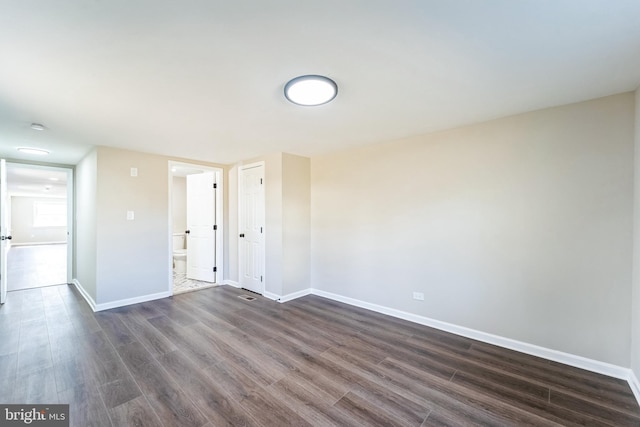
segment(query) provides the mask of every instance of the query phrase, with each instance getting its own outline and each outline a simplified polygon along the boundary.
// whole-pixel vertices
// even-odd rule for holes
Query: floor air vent
[[[251,301],[256,300],[256,298],[252,296],[246,295],[238,295],[238,298],[245,299],[243,300]]]

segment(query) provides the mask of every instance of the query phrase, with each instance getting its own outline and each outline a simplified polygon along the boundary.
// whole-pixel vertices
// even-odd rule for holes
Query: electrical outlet
[[[135,211],[127,211],[126,216],[127,220],[134,220],[135,217],[134,212]]]
[[[423,301],[424,299],[424,293],[418,292],[413,292],[413,299]]]

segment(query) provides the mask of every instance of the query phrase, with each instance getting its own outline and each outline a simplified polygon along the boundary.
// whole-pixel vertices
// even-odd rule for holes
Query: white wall
[[[97,223],[97,150],[93,149],[77,165],[75,171],[75,230],[74,234],[75,246],[74,255],[75,259],[73,276],[95,302],[97,297],[96,281],[97,249],[96,237]]]
[[[630,365],[634,102],[630,93],[577,104],[547,109],[445,132],[311,158],[311,283],[314,288],[497,335],[622,366]],[[425,301],[412,300],[412,291],[424,292]]]
[[[186,207],[187,200],[186,197],[186,177],[173,176],[172,181],[172,220],[173,224],[172,227],[173,233],[182,233],[187,230]]]
[[[640,88],[635,93],[635,128],[634,195],[634,245],[633,268],[633,285],[632,308],[632,328],[631,343],[632,347],[631,358],[631,367],[637,378],[640,379]]]
[[[11,196],[11,225],[12,245],[29,244],[58,243],[62,243],[66,242],[67,236],[67,230],[66,226],[60,227],[34,227],[34,204],[37,202],[60,203],[66,205],[66,199],[33,197]]]

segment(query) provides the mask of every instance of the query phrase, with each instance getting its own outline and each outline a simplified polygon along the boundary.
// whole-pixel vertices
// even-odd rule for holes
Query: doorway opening
[[[171,254],[170,259],[170,293],[176,294],[198,290],[216,286],[222,281],[223,251],[223,169],[201,165],[169,161],[169,232]]]
[[[6,162],[6,194],[4,199],[7,229],[6,288],[8,292],[69,283],[72,275],[72,266],[71,221],[73,201],[73,170],[69,168]]]

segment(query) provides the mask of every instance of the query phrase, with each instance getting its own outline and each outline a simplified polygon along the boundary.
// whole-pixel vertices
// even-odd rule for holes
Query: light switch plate
[[[130,173],[131,177],[137,177],[138,175],[138,168],[134,167],[133,166],[130,170]]]
[[[127,211],[127,212],[126,216],[127,220],[134,220],[134,211]]]

